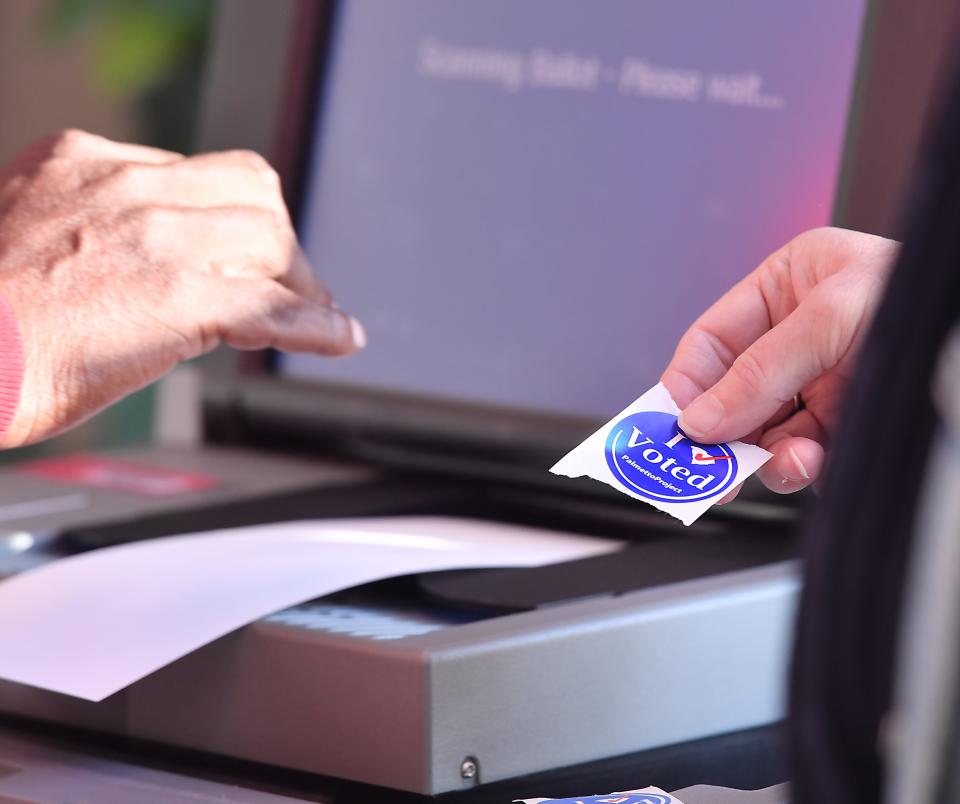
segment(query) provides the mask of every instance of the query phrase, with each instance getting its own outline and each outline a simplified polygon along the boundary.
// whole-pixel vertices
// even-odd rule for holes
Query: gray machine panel
[[[0,682],[0,711],[402,790],[431,794],[767,724],[783,717],[783,681],[798,583],[792,564],[776,564],[617,595],[582,598],[510,615],[472,615],[394,590],[364,589],[280,612],[222,638],[98,704],[7,682]],[[222,480],[217,489],[163,500],[113,490],[74,486],[4,470],[0,491],[0,514],[4,504],[80,493],[87,503],[82,510],[8,518],[6,534],[0,534],[0,577],[57,557],[56,533],[80,523],[126,522],[142,515],[299,488],[364,483],[379,477],[374,471],[339,464],[311,463],[236,450],[128,450],[118,455],[143,464],[213,474]],[[468,757],[480,771],[471,775],[461,772]],[[39,537],[25,550],[23,534]]]
[[[207,646],[97,705],[0,681],[0,710],[8,712],[410,791],[435,794],[543,770],[774,722],[783,716],[783,683],[797,584],[793,566],[780,565],[609,598],[573,602],[539,610],[459,624],[385,610],[366,612],[368,625],[354,630],[330,627],[330,615],[312,621],[303,607],[270,617]],[[478,765],[480,773],[464,779],[461,768],[468,757]],[[410,629],[432,625],[426,632],[402,634],[405,621]]]

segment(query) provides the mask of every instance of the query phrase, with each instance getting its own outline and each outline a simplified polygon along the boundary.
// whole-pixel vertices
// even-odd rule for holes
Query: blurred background
[[[204,62],[213,10],[213,0],[2,0],[0,6],[0,164],[5,163],[31,141],[62,128],[82,128],[113,139],[135,141],[183,152],[190,151],[197,123]],[[42,445],[0,454],[3,463],[23,458],[27,454],[43,454],[144,441],[152,435],[158,389],[152,387],[131,396],[78,429]]]

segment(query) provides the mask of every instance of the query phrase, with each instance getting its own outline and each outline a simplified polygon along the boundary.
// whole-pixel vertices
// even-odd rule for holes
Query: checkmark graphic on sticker
[[[698,445],[690,447],[691,458],[693,466],[702,466],[711,467],[716,465],[714,461],[721,460],[733,460],[733,456],[727,455],[716,456],[705,452],[703,446]]]

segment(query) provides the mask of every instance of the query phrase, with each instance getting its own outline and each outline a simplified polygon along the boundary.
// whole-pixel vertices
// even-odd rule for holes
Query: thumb
[[[715,443],[742,438],[761,427],[805,386],[837,363],[842,356],[838,345],[843,341],[835,336],[836,315],[830,313],[828,300],[822,303],[812,295],[788,316],[758,339],[736,359],[721,379],[687,406],[679,417],[679,426],[689,436],[705,443]]]

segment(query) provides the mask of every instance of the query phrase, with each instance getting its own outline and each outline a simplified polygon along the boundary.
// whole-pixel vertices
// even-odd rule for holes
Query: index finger
[[[662,375],[661,379],[681,410],[724,376],[738,356],[742,353],[776,323],[758,277],[766,262],[734,286],[697,319],[682,337],[669,364]]]

